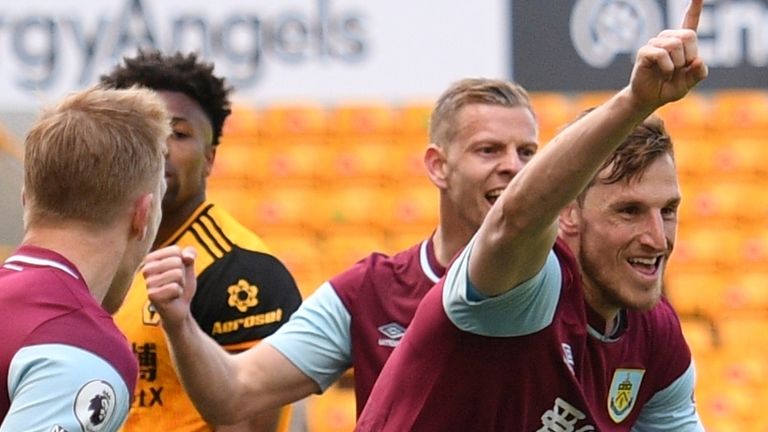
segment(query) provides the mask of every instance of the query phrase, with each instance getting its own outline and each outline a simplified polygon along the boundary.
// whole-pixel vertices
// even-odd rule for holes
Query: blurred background
[[[323,281],[373,251],[395,252],[429,235],[437,222],[437,190],[427,181],[421,162],[427,143],[428,118],[436,97],[454,80],[475,76],[514,79],[529,89],[540,124],[542,144],[582,109],[595,105],[627,82],[635,50],[661,29],[680,23],[688,0],[497,0],[432,2],[408,0],[217,0],[77,0],[4,2],[0,6],[0,256],[6,256],[21,239],[21,160],[23,136],[41,108],[71,91],[92,84],[125,55],[133,55],[139,46],[199,52],[236,88],[234,112],[228,120],[208,194],[261,236],[294,274],[305,297]],[[708,431],[768,431],[768,384],[768,113],[768,0],[707,0],[699,31],[701,53],[710,66],[710,77],[692,95],[659,111],[674,138],[684,197],[678,239],[667,276],[665,292],[677,308],[698,368],[697,402]],[[309,432],[351,431],[355,420],[352,373],[324,395],[310,398],[303,406]]]

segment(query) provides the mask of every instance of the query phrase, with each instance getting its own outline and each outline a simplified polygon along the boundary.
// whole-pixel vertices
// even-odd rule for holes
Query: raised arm
[[[486,217],[479,231],[470,255],[469,276],[474,286],[480,293],[490,296],[502,294],[533,276],[541,269],[557,235],[556,221],[559,211],[575,198],[593,177],[604,161],[634,127],[660,106],[681,98],[700,81],[707,76],[707,67],[698,55],[696,31],[702,7],[703,0],[693,0],[686,14],[682,29],[662,31],[638,51],[629,84],[606,102],[559,133],[511,182]]]
[[[177,245],[151,252],[145,260],[143,271],[147,284],[149,298],[162,318],[162,324],[169,342],[172,357],[181,381],[198,410],[209,423],[221,425],[232,424],[249,418],[267,409],[281,406],[319,391],[318,385],[304,374],[279,352],[268,343],[261,343],[250,349],[235,355],[228,353],[200,329],[190,312],[190,303],[196,289],[196,280],[193,267],[195,256],[194,248],[182,250]]]

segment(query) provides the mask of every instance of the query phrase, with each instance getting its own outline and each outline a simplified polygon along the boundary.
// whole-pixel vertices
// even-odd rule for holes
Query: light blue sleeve
[[[0,428],[2,432],[96,431],[103,432],[117,431],[125,420],[130,404],[130,393],[120,374],[104,359],[80,348],[58,344],[46,344],[26,347],[17,352],[10,365],[7,387],[11,403],[10,409]]]
[[[668,387],[656,393],[644,406],[636,423],[631,430],[635,432],[651,432],[664,431],[687,432],[703,432],[704,428],[698,415],[693,398],[695,379],[695,368],[693,360],[687,370]]]
[[[300,370],[316,382],[323,391],[339,379],[342,374],[352,366],[350,332],[350,314],[330,284],[326,281],[309,297],[304,302],[285,324],[264,340],[279,351]]]
[[[543,267],[535,276],[501,295],[489,298],[481,298],[471,285],[468,273],[469,258],[474,242],[474,237],[451,266],[446,275],[443,294],[443,306],[450,320],[461,330],[485,336],[500,337],[514,337],[533,333],[546,327],[552,322],[559,298],[562,284],[562,275],[558,260],[554,252],[550,252]]]

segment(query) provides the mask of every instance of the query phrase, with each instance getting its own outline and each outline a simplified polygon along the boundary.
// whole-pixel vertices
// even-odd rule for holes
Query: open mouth
[[[503,191],[505,189],[495,189],[485,194],[485,197],[488,202],[492,205],[494,204],[499,197]]]
[[[637,271],[645,275],[652,276],[656,275],[660,268],[662,262],[663,256],[656,256],[658,257],[634,258],[629,258],[628,263]]]

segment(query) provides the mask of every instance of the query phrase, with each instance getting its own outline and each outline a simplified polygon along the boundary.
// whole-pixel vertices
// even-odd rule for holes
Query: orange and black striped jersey
[[[200,206],[169,240],[163,246],[175,244],[183,247],[194,246],[198,253],[195,268],[198,280],[197,291],[191,305],[192,314],[202,329],[228,351],[235,352],[247,349],[279,328],[301,304],[301,297],[293,277],[279,260],[270,254],[266,246],[259,237],[236,221],[231,215],[207,201]],[[145,280],[138,274],[123,305],[115,316],[115,320],[128,339],[139,362],[139,375],[132,407],[123,430],[127,432],[140,431],[211,431],[186,395],[174,371],[165,338],[159,323],[159,317],[147,300]],[[287,431],[289,410],[285,408],[281,416],[279,431]]]

